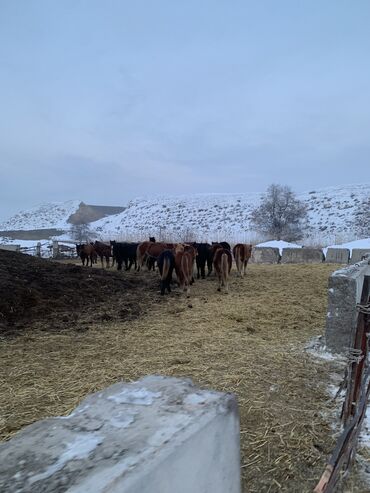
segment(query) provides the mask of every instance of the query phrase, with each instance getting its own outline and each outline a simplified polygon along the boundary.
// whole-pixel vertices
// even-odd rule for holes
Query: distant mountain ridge
[[[138,197],[128,202],[125,207],[116,208],[99,206],[101,210],[91,209],[80,201],[71,201],[60,203],[45,204],[17,214],[0,225],[0,232],[12,230],[59,229],[67,233],[71,227],[71,219],[81,217],[94,219],[94,214],[101,214],[105,217],[90,223],[90,227],[104,239],[145,239],[149,234],[159,237],[184,238],[184,236],[210,241],[228,238],[232,241],[254,241],[258,235],[251,229],[250,220],[251,211],[260,203],[261,193],[206,193],[182,195]],[[346,241],[354,239],[354,219],[353,214],[357,205],[370,195],[370,183],[319,188],[296,195],[308,205],[310,227],[305,236],[312,240],[334,243],[338,241]],[[86,216],[87,211],[92,215]],[[117,215],[113,213],[121,210]]]

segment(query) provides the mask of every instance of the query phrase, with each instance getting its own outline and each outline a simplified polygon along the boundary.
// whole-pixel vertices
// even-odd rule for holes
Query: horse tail
[[[226,292],[228,292],[228,271],[229,269],[228,256],[226,253],[222,253],[221,258],[221,275],[222,283],[226,288]]]
[[[143,259],[144,255],[142,255],[141,248],[140,250],[141,245],[140,243],[137,247],[136,253],[137,261],[137,270],[139,271],[140,269],[143,265]]]
[[[237,246],[235,252],[235,261],[237,269],[239,275],[242,276],[242,272],[241,257],[241,247],[239,246]]]
[[[181,259],[181,267],[184,277],[187,294],[188,296],[190,293],[190,285],[191,277],[190,270],[189,255],[184,253]]]
[[[166,258],[165,256],[163,264],[163,268],[161,277],[161,281],[165,281],[167,278],[169,272],[170,266],[170,260],[167,256]]]

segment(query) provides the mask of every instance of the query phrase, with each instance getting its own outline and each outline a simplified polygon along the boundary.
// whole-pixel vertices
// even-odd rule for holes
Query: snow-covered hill
[[[94,222],[89,225],[104,239],[144,239],[151,235],[161,238],[179,240],[195,238],[199,241],[222,240],[226,238],[233,242],[242,241],[256,243],[263,240],[250,226],[250,213],[260,203],[261,193],[248,193],[228,194],[197,194],[170,196],[157,196],[137,198],[129,202],[123,212],[109,216]],[[311,227],[306,232],[305,244],[337,244],[356,239],[353,224],[353,215],[357,205],[370,195],[370,183],[364,184],[340,186],[313,190],[298,194],[298,198],[307,202]],[[21,212],[0,225],[0,231],[45,229],[50,228],[66,231],[65,239],[71,226],[67,219],[78,210],[82,201],[70,201],[62,203],[44,204],[29,210]]]
[[[66,230],[70,228],[70,225],[67,221],[71,214],[75,213],[79,207],[81,201],[77,200],[72,200],[67,202],[45,203],[28,210],[19,212],[8,220],[0,224],[0,231],[21,230],[53,229]]]
[[[199,240],[219,240],[228,238],[232,241],[254,241],[258,239],[258,235],[251,229],[249,221],[252,210],[259,204],[261,193],[246,193],[244,194],[199,194],[172,196],[162,196],[139,198],[131,201],[124,212],[92,223],[91,227],[104,238],[145,238],[150,234],[174,239],[194,236]],[[358,184],[318,189],[298,194],[298,198],[307,203],[311,228],[306,232],[306,237],[313,243],[335,243],[354,239],[353,222],[353,214],[357,206],[365,197],[370,196],[370,184]]]

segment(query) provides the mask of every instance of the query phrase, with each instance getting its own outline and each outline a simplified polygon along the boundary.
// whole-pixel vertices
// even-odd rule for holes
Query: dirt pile
[[[98,321],[124,320],[137,318],[149,300],[156,291],[156,279],[144,279],[140,277],[127,279],[124,274],[111,270],[93,269],[75,265],[67,265],[14,252],[0,251],[0,336],[15,335],[20,331],[37,323],[38,327],[48,330],[62,330],[72,326],[80,330],[86,329],[88,324]]]

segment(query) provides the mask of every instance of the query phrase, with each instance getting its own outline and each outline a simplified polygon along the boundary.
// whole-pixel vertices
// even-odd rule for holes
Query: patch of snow
[[[144,388],[138,389],[126,389],[120,393],[115,395],[110,396],[109,395],[107,399],[115,402],[119,404],[131,404],[148,406],[152,404],[154,399],[159,397],[163,394],[160,392],[153,392],[148,390]]]
[[[353,249],[369,249],[370,252],[370,238],[364,238],[366,239],[361,239],[349,242],[336,245],[331,245],[323,249],[325,256],[328,248],[333,248],[337,249],[342,248],[346,248],[350,250],[351,254]]]
[[[364,446],[366,447],[370,447],[370,411],[369,406],[366,411],[366,414],[363,422],[361,434],[360,439],[360,443]]]
[[[184,400],[184,404],[187,405],[193,406],[202,405],[215,399],[215,395],[213,393],[204,391],[200,394],[195,393],[189,394],[187,395]]]
[[[112,417],[109,422],[114,426],[121,429],[122,428],[126,428],[130,426],[135,420],[135,417],[137,413],[133,413],[121,412]]]
[[[329,352],[324,349],[320,350],[321,349],[309,349],[307,352],[314,357],[317,358],[327,361],[333,361],[337,359],[337,356],[336,356]]]
[[[269,241],[257,244],[256,247],[266,247],[279,248],[280,255],[282,254],[282,250],[285,248],[302,248],[302,245],[300,245],[293,243],[288,242],[281,240],[273,240]]]
[[[88,456],[99,444],[103,442],[104,437],[89,432],[88,434],[78,435],[74,441],[66,445],[66,449],[60,456],[56,462],[50,466],[43,472],[30,477],[28,482],[31,484],[49,477],[56,472],[60,470],[71,460],[82,459]]]

